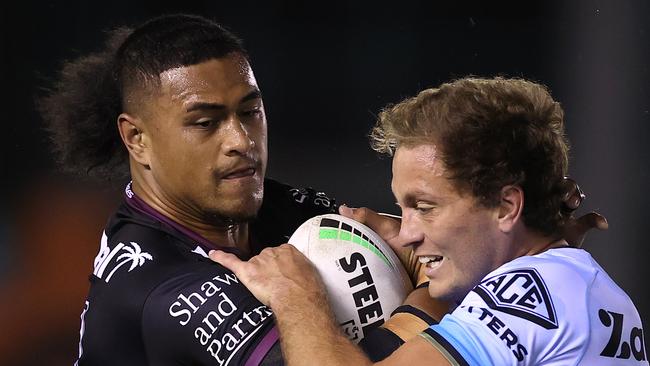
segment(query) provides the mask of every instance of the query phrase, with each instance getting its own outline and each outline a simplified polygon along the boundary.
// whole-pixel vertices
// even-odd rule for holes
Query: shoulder
[[[489,274],[470,292],[456,309],[436,326],[432,326],[429,331],[445,339],[466,358],[473,357],[495,364],[541,364],[549,362],[563,363],[608,364],[611,360],[602,356],[614,329],[611,324],[618,321],[623,333],[632,337],[642,338],[641,324],[635,308],[628,298],[586,251],[577,249],[565,248],[551,250],[536,256],[522,257],[505,264]],[[621,354],[630,358],[634,355],[630,341],[620,341]],[[618,355],[619,343],[611,349]]]
[[[557,329],[562,321],[568,320],[573,313],[566,308],[566,303],[569,298],[573,311],[586,308],[591,286],[599,270],[594,266],[586,252],[573,249],[555,250],[535,256],[522,257],[505,264],[489,274],[476,286],[468,296],[468,303],[473,302],[476,297],[480,298],[479,303],[485,303],[491,309],[522,319],[539,326],[544,329]]]
[[[337,207],[335,199],[331,198],[324,192],[315,189],[311,187],[295,187],[267,178],[264,183],[264,198],[261,211],[270,210],[279,206],[285,209],[288,209],[296,213],[304,213],[304,215],[312,215],[310,217],[320,214],[331,213],[336,210]]]
[[[297,188],[266,178],[264,186],[264,197],[262,205],[255,220],[251,224],[251,230],[255,240],[263,246],[273,246],[287,242],[292,233],[304,222],[314,216],[337,212],[337,205],[335,200],[324,193],[309,187]]]
[[[111,219],[101,238],[98,252],[93,263],[93,272],[90,277],[91,285],[88,299],[97,306],[102,306],[104,311],[127,312],[134,317],[151,290],[165,280],[186,269],[188,265],[198,268],[210,266],[211,262],[205,260],[204,256],[192,251],[189,245],[160,227],[160,223],[142,217],[123,205]]]
[[[585,251],[571,248],[550,250],[539,255],[522,257],[506,264],[484,278],[467,297],[464,309],[458,310],[469,312],[472,306],[478,306],[492,313],[493,320],[486,325],[494,332],[493,322],[501,322],[517,334],[522,345],[539,361],[573,349],[576,355],[583,351],[571,346],[578,342],[583,342],[588,339],[590,324],[588,315],[592,286],[599,270]]]
[[[148,227],[133,223],[128,223],[121,226],[119,230],[107,230],[102,233],[99,250],[93,264],[93,275],[107,284],[128,281],[140,280],[144,277],[157,277],[167,272],[164,268],[183,262],[182,258],[179,254],[180,248],[176,239],[164,232]]]
[[[121,354],[131,352],[146,353],[150,363],[164,365],[180,359],[199,364],[224,363],[231,356],[231,364],[242,364],[255,352],[264,354],[278,338],[268,334],[273,329],[272,312],[256,300],[229,270],[211,261],[197,249],[192,250],[192,242],[183,239],[158,226],[156,222],[130,213],[122,207],[112,219],[102,236],[98,255],[95,259],[87,305],[89,309],[86,319],[88,337],[84,341],[86,353],[100,355],[106,347],[111,347]],[[260,346],[263,339],[268,341]]]
[[[128,364],[117,360],[144,360],[144,349],[142,345],[142,329],[143,309],[150,294],[156,287],[186,269],[190,271],[209,266],[208,264],[177,255],[179,251],[172,238],[154,229],[131,222],[121,222],[119,228],[110,225],[101,237],[99,251],[94,261],[93,272],[90,276],[90,287],[83,316],[85,333],[82,343],[84,351],[84,359],[101,359],[105,362]],[[114,350],[109,357],[106,353],[107,349]],[[189,264],[194,267],[186,268]]]

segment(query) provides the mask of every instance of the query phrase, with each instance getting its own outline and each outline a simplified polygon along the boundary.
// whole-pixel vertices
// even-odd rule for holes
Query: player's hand
[[[563,238],[572,246],[577,247],[581,247],[584,241],[587,232],[594,228],[601,230],[606,230],[608,226],[607,220],[600,214],[595,212],[591,212],[576,218],[571,216],[566,222],[562,229]],[[566,214],[571,215],[580,205],[586,196],[575,181],[571,178],[565,177],[563,184],[563,191],[564,191],[562,211]]]
[[[576,181],[568,177],[564,177],[561,187],[563,192],[563,205],[561,209],[563,213],[572,214],[578,208],[586,196],[579,186]]]
[[[310,261],[292,245],[288,244],[273,248],[266,248],[258,255],[253,257],[247,261],[242,261],[233,254],[217,250],[210,251],[209,258],[231,270],[258,300],[275,310],[282,305],[297,305],[302,301],[308,301],[317,304],[322,301],[326,301],[325,291],[321,280]]]
[[[339,207],[339,213],[343,216],[353,219],[367,226],[375,232],[391,247],[398,257],[412,280],[414,287],[428,280],[421,269],[422,265],[413,254],[412,247],[404,245],[404,242],[400,239],[399,234],[401,222],[399,217],[381,214],[371,209],[363,207],[359,208],[353,208],[343,205]]]
[[[404,251],[404,248],[399,240],[399,234],[401,221],[396,217],[380,214],[373,210],[365,207],[357,208],[353,208],[343,205],[339,206],[339,213],[343,216],[350,218],[367,226],[380,236],[384,241],[392,247],[395,252]]]
[[[567,241],[568,244],[574,247],[581,248],[588,231],[594,228],[601,230],[608,230],[608,223],[605,217],[595,212],[591,212],[577,218],[571,217],[565,224],[562,229],[563,238]]]

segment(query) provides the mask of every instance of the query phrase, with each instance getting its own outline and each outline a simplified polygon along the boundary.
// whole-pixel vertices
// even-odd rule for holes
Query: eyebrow
[[[410,205],[411,205],[421,200],[421,196],[426,196],[426,200],[428,201],[435,202],[440,202],[440,197],[430,192],[414,191],[416,192],[410,192],[406,194],[403,198],[404,203]]]
[[[191,112],[199,110],[221,110],[226,109],[226,106],[221,104],[216,103],[202,102],[196,102],[191,104],[187,107],[186,112]],[[262,94],[257,88],[243,97],[238,103],[243,103],[251,100],[258,99],[262,99]]]

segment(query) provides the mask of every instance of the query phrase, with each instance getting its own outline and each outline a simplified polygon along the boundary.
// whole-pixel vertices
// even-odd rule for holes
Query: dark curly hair
[[[58,162],[68,172],[104,179],[122,178],[128,175],[127,162],[128,153],[121,141],[117,127],[117,117],[124,111],[137,105],[145,94],[141,93],[160,85],[159,74],[174,67],[194,65],[214,58],[220,58],[235,52],[249,59],[241,40],[217,23],[199,16],[180,14],[174,14],[151,19],[135,29],[123,27],[109,31],[103,50],[64,63],[56,82],[37,101],[37,106],[46,125]]]
[[[557,233],[559,227],[570,215],[562,211],[562,184],[568,168],[568,142],[564,134],[563,110],[542,85],[521,79],[507,79],[498,77],[493,79],[465,78],[443,84],[438,88],[424,90],[414,97],[387,108],[380,113],[379,120],[370,135],[374,150],[392,155],[399,145],[411,146],[424,143],[435,144],[440,148],[442,161],[460,191],[471,192],[485,207],[494,207],[500,202],[500,191],[503,186],[513,184],[522,187],[525,197],[523,220],[528,227],[549,235]]]

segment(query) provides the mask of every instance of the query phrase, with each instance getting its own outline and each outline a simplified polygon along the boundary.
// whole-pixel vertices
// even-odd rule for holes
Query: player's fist
[[[563,205],[562,210],[566,215],[571,215],[562,228],[562,234],[564,239],[572,246],[577,247],[581,247],[584,241],[587,232],[594,228],[605,231],[608,227],[608,223],[604,216],[595,212],[591,212],[576,218],[572,217],[573,212],[577,209],[586,197],[584,193],[573,179],[565,177],[563,183]]]

